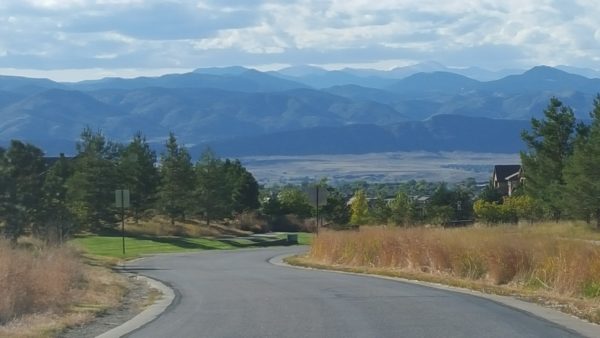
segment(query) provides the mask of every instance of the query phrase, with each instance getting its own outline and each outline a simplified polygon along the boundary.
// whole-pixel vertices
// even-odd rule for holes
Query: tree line
[[[349,187],[344,185],[333,187],[323,181],[317,184],[328,191],[327,204],[321,207],[320,214],[326,226],[344,228],[366,224],[393,225],[406,226],[410,225],[432,223],[445,225],[454,220],[469,220],[473,218],[472,206],[475,184],[475,180],[468,180],[451,188],[446,183],[418,182],[414,181],[395,186],[355,182],[351,187],[356,188],[352,194],[348,194]],[[288,224],[286,228],[276,230],[297,230],[301,224],[294,226],[290,222],[290,215],[298,216],[301,220],[316,216],[315,206],[311,206],[305,190],[310,186],[306,184],[302,186],[273,187],[263,196],[262,213],[268,217],[275,228]],[[417,199],[421,196],[427,196],[426,199]],[[389,199],[390,193],[395,195]]]
[[[15,140],[5,149],[0,147],[0,222],[4,236],[14,242],[26,232],[42,238],[60,240],[76,231],[90,231],[95,232],[111,229],[116,226],[118,211],[115,207],[115,189],[130,189],[131,203],[130,214],[137,220],[145,211],[154,210],[169,217],[173,223],[178,219],[194,216],[203,218],[208,224],[212,220],[231,216],[236,213],[259,208],[259,186],[254,178],[239,161],[222,160],[207,148],[196,163],[192,163],[191,157],[186,148],[178,143],[172,132],[165,144],[165,151],[158,157],[141,133],[137,133],[129,144],[119,144],[108,139],[100,132],[85,127],[76,146],[76,156],[69,158],[62,155],[53,163],[49,164],[42,151],[34,145]]]
[[[543,119],[531,119],[531,131],[523,131],[522,137],[527,149],[521,153],[521,157],[524,180],[513,196],[509,198],[502,198],[490,188],[475,204],[475,213],[482,219],[491,223],[504,222],[518,222],[520,218],[532,221],[548,219],[554,220],[569,219],[579,219],[595,223],[600,230],[600,94],[594,100],[589,123],[578,122],[572,108],[564,104],[558,98],[552,98],[543,113]]]

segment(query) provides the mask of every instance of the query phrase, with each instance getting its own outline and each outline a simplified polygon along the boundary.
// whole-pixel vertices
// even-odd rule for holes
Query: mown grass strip
[[[210,238],[198,238],[167,236],[147,236],[125,237],[126,254],[122,255],[122,238],[118,236],[111,236],[89,235],[79,237],[72,240],[73,244],[81,248],[89,255],[107,257],[128,259],[150,254],[186,252],[202,250],[229,250],[243,248],[251,248],[287,245],[287,234],[279,233],[274,237]],[[305,245],[310,243],[312,235],[301,233],[298,236],[298,244]]]

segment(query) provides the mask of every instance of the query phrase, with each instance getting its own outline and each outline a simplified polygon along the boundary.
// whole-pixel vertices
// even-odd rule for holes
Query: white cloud
[[[597,57],[600,53],[600,30],[597,25],[600,9],[596,0],[576,0],[568,2],[549,0],[378,0],[287,0],[206,0],[196,1],[174,0],[167,1],[135,0],[34,0],[18,1],[0,0],[0,45],[3,52],[0,56],[0,67],[57,69],[76,68],[156,68],[272,64],[384,65],[392,67],[394,62],[415,62],[434,59],[450,66],[482,66],[492,68],[528,67],[538,64],[564,64],[597,68]]]

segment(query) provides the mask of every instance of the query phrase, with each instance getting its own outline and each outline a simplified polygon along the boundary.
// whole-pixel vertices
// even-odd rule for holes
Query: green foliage
[[[600,94],[594,99],[594,109],[590,114],[592,118],[592,123],[590,128],[585,136],[579,138],[576,143],[574,153],[572,159],[565,168],[566,194],[567,198],[566,203],[574,216],[580,217],[586,219],[594,218],[596,222],[596,226],[600,229]]]
[[[155,202],[155,198],[160,180],[158,169],[155,166],[157,158],[155,152],[151,149],[144,136],[139,132],[134,135],[133,139],[122,151],[118,167],[123,188],[130,190],[130,201],[133,214],[137,221],[141,212],[151,207]]]
[[[539,205],[549,210],[553,218],[560,219],[564,206],[563,193],[565,186],[564,175],[563,171],[572,153],[576,138],[576,129],[575,117],[571,108],[566,106],[556,98],[552,98],[544,113],[544,120],[532,119],[532,132],[524,131],[521,136],[528,148],[527,152],[522,152],[521,156],[526,182],[525,188],[527,194],[533,198]],[[586,134],[586,128],[580,125],[577,129],[581,134]]]
[[[41,190],[45,168],[42,151],[33,145],[13,140],[7,150],[0,151],[0,222],[4,223],[4,236],[14,242],[23,234],[27,226],[37,224],[40,219],[42,209]]]
[[[74,170],[73,166],[68,159],[61,154],[59,160],[51,166],[46,173],[42,190],[43,194],[43,211],[41,225],[38,231],[38,236],[48,241],[62,242],[76,227],[76,223],[72,213],[70,211],[67,202],[67,196],[68,190],[67,181],[73,174]]]
[[[500,203],[502,200],[502,195],[498,190],[494,188],[492,184],[490,182],[479,195],[479,199],[483,200],[487,202],[493,202]]]
[[[218,218],[225,217],[230,210],[231,200],[231,187],[227,188],[228,184],[233,184],[233,182],[227,182],[226,172],[223,169],[223,162],[209,149],[204,151],[195,167],[196,179],[196,210],[205,217],[207,224],[209,224],[211,218]]]
[[[350,209],[348,205],[345,197],[336,189],[332,187],[327,187],[328,195],[327,204],[322,207],[322,212],[325,218],[336,225],[344,226],[350,222]]]
[[[366,195],[364,190],[357,190],[353,197],[351,205],[351,218],[350,222],[353,224],[361,225],[366,223],[368,220],[369,208]]]
[[[277,195],[277,199],[278,199],[281,205],[281,212],[284,214],[292,214],[296,215],[301,218],[306,218],[311,216],[313,209],[309,202],[308,197],[303,191],[297,188],[291,187],[286,187]]]
[[[66,181],[68,207],[79,223],[93,231],[97,231],[103,228],[114,227],[116,220],[114,202],[114,190],[119,189],[119,177],[116,165],[114,161],[118,158],[119,146],[107,140],[100,131],[93,133],[90,128],[85,128],[77,145],[78,155],[74,162],[74,174]]]
[[[160,161],[160,174],[161,182],[158,193],[158,203],[159,209],[171,218],[171,223],[174,224],[175,219],[179,217],[184,218],[187,211],[192,208],[192,202],[193,190],[195,185],[194,176],[194,170],[191,162],[191,158],[185,147],[178,145],[174,134],[170,133],[169,137],[166,143],[166,150],[162,155]]]
[[[488,224],[509,223],[517,223],[521,220],[527,220],[532,222],[540,217],[541,211],[532,197],[523,195],[525,196],[519,196],[505,197],[503,203],[489,202],[482,199],[478,199],[473,206],[474,211],[478,219]]]
[[[380,195],[373,201],[370,211],[370,217],[373,223],[378,224],[386,224],[391,216],[391,209],[386,200]]]
[[[208,225],[211,219],[218,218],[231,217],[234,213],[239,214],[251,210],[255,210],[260,207],[259,198],[259,186],[252,174],[247,171],[238,160],[234,161],[219,159],[210,149],[206,149],[201,156],[194,169],[196,174],[196,189],[195,193],[196,201],[195,210],[199,213],[204,216]]]
[[[396,225],[400,225],[404,226],[408,225],[412,222],[412,218],[414,206],[409,197],[405,192],[399,191],[390,204],[390,209],[391,213],[390,217],[392,222]]]

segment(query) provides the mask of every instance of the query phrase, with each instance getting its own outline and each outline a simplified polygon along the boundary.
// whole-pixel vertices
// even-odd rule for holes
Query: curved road
[[[325,337],[330,338],[369,337],[540,337],[580,337],[576,333],[534,316],[478,297],[389,280],[319,271],[302,270],[272,265],[267,261],[273,256],[301,251],[300,247],[246,250],[202,252],[198,253],[154,256],[130,263],[128,269],[160,280],[172,286],[179,295],[171,306],[161,317],[133,333],[129,337]]]

